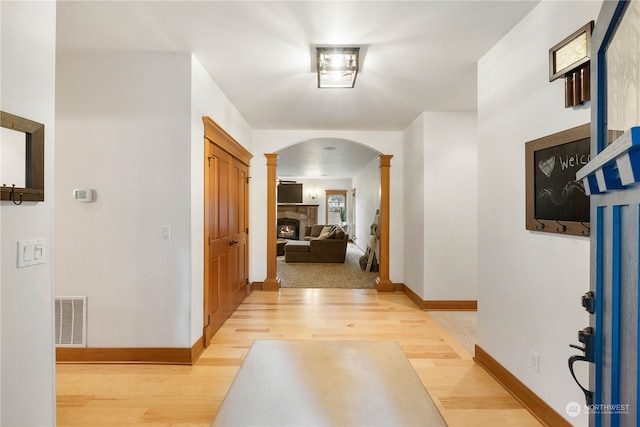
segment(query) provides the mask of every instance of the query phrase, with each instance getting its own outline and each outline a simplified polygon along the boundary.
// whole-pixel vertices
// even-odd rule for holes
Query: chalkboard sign
[[[526,229],[538,231],[588,236],[590,224],[589,196],[586,195],[583,183],[576,180],[576,172],[590,161],[590,125],[587,124],[535,140],[527,142],[525,146],[526,176]]]

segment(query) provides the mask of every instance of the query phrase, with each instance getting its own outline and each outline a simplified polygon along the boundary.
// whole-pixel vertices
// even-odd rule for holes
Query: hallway
[[[403,293],[378,293],[374,290],[324,289],[282,289],[278,292],[254,291],[213,337],[211,345],[193,366],[139,365],[88,365],[58,364],[57,369],[57,426],[169,426],[174,425],[209,426],[224,398],[254,339],[343,340],[391,340],[399,343],[449,426],[527,426],[540,424],[519,403],[488,374],[472,360],[471,355],[426,313],[418,310]]]

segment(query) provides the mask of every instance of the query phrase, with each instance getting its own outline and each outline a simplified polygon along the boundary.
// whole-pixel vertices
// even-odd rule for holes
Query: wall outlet
[[[539,355],[535,352],[530,350],[529,355],[529,367],[534,371],[537,373],[539,372]]]

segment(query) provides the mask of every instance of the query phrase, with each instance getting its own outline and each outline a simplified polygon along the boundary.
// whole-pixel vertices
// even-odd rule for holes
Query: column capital
[[[390,167],[390,163],[392,157],[393,159],[393,155],[390,155],[380,154],[378,157],[380,165],[380,167]]]
[[[277,160],[279,156],[279,154],[277,153],[266,153],[264,154],[267,159],[267,166],[277,166]]]

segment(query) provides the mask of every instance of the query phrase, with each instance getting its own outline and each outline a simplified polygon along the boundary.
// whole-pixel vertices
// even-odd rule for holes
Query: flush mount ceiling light
[[[318,80],[318,88],[353,88],[359,68],[359,47],[316,47],[316,57]]]

